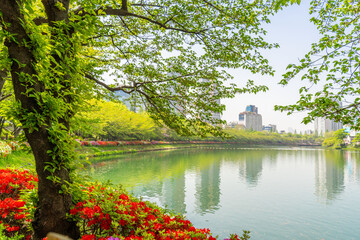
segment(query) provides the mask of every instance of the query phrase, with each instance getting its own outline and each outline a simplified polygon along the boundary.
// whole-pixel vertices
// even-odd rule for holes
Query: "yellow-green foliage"
[[[77,123],[75,127],[77,133],[85,137],[102,138],[102,139],[115,140],[138,138],[148,138],[155,134],[156,127],[155,123],[146,112],[135,113],[127,109],[125,105],[120,102],[117,102],[91,99],[88,103],[90,110],[79,114]]]
[[[335,148],[341,148],[345,147],[344,138],[349,134],[347,133],[346,133],[344,129],[339,129],[339,130],[332,132],[327,133],[325,134],[325,138],[322,144],[323,146]]]
[[[226,132],[227,133],[231,136],[232,136],[234,141],[242,143],[255,144],[292,144],[300,141],[303,139],[293,135],[295,136],[284,135],[272,132],[267,132],[251,131],[236,129],[227,129]]]
[[[352,145],[355,147],[360,147],[360,133],[357,133],[355,137],[352,142]]]

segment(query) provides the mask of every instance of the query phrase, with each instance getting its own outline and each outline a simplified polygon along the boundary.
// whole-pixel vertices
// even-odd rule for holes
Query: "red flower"
[[[19,230],[19,226],[14,226],[12,227],[8,227],[5,229],[9,232],[18,231]]]

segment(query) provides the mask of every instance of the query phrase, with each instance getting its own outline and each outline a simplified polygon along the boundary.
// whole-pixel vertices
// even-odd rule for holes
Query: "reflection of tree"
[[[339,151],[326,151],[324,152],[320,151],[316,156],[315,167],[315,193],[321,201],[334,200],[344,189],[344,169],[345,163],[343,153]]]
[[[220,198],[220,165],[219,161],[214,161],[212,164],[200,170],[200,174],[197,178],[196,183],[196,210],[202,214],[209,212],[213,212],[219,208]]]

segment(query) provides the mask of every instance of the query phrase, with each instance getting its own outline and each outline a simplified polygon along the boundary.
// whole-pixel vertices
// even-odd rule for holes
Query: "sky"
[[[274,77],[268,76],[254,75],[244,70],[237,69],[227,71],[235,77],[231,82],[240,84],[245,82],[249,79],[253,79],[257,84],[267,85],[269,88],[268,92],[255,94],[244,94],[238,95],[234,98],[221,100],[222,103],[226,105],[226,109],[223,113],[222,118],[228,122],[232,122],[237,121],[239,113],[245,111],[246,105],[255,105],[262,116],[263,125],[273,124],[277,125],[277,131],[285,130],[287,132],[296,129],[298,133],[307,130],[314,130],[314,124],[310,123],[306,125],[302,124],[301,122],[306,113],[295,113],[289,116],[285,113],[274,111],[274,105],[286,105],[295,103],[299,98],[298,89],[304,84],[297,77],[293,80],[285,87],[278,84],[281,79],[281,75],[286,72],[286,66],[291,63],[297,63],[310,49],[312,43],[317,41],[319,37],[316,27],[309,21],[310,17],[308,13],[309,5],[308,1],[303,1],[301,5],[293,5],[286,8],[274,16],[270,18],[271,23],[263,26],[268,32],[265,39],[269,42],[275,42],[279,44],[281,48],[266,51],[264,55],[268,58],[270,63],[274,68],[276,72]]]

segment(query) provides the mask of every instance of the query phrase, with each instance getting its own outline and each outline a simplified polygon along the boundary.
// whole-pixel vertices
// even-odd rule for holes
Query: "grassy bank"
[[[166,150],[188,148],[193,148],[212,147],[217,148],[240,147],[259,146],[282,145],[300,145],[298,144],[284,144],[280,143],[276,144],[260,144],[238,143],[227,143],[223,142],[215,143],[183,143],[179,144],[173,143],[161,144],[151,145],[153,144],[142,145],[138,145],[98,146],[80,146],[76,148],[76,151],[80,160],[82,161],[86,160],[86,162],[94,162],[103,161],[106,156],[112,156],[139,152],[160,151]],[[5,157],[0,159],[0,168],[12,167],[21,168],[31,169],[35,169],[35,163],[34,158],[31,152],[22,150],[20,151],[15,151]]]
[[[139,152],[158,151],[175,149],[188,148],[195,148],[203,146],[212,146],[216,147],[220,145],[227,145],[225,144],[165,144],[161,145],[131,145],[109,146],[82,146],[75,149],[81,161],[85,159],[91,162],[95,162],[103,160],[103,157],[124,154]],[[35,164],[34,157],[31,152],[23,150],[18,151],[14,151],[10,154],[0,159],[0,168],[5,168],[10,167],[30,169],[35,169]]]
[[[10,154],[0,159],[0,168],[14,167],[16,168],[35,169],[35,162],[33,154],[31,152],[23,150],[18,150],[20,151],[14,151]]]
[[[111,146],[83,146],[77,150],[80,158],[90,158],[106,156],[113,155],[140,152],[157,151],[166,150],[186,148],[197,148],[203,146],[215,146],[213,147],[226,145],[228,144],[164,144],[162,145],[133,145]]]

